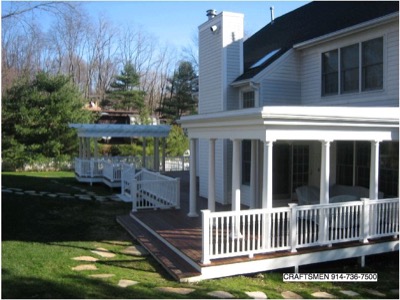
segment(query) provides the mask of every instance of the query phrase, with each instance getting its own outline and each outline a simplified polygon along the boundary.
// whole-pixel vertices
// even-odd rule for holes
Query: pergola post
[[[166,139],[164,136],[162,139],[162,168],[163,172],[166,172],[166,162],[165,164],[166,160]]]
[[[154,160],[153,167],[155,172],[159,172],[160,168],[159,167],[159,139],[160,138],[154,137]]]
[[[146,142],[146,137],[143,137],[143,142],[142,146],[143,144],[142,164],[142,168],[146,168],[146,144],[147,140]]]

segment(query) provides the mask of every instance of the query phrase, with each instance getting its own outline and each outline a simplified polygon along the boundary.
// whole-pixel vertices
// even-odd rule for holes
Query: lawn
[[[360,294],[357,298],[382,298],[369,293],[366,289],[373,289],[386,294],[386,298],[398,298],[398,295],[390,291],[399,288],[399,262],[397,253],[367,257],[367,268],[360,268],[355,259],[320,265],[301,267],[300,272],[378,273],[378,283],[352,283],[338,282],[312,283],[308,282],[296,283],[286,283],[282,281],[282,272],[294,272],[290,269],[272,272],[204,281],[194,284],[182,284],[175,281],[149,256],[133,256],[122,253],[125,248],[135,243],[115,221],[115,216],[128,213],[131,208],[130,204],[109,201],[103,202],[56,198],[45,196],[10,193],[2,193],[2,298],[172,298],[212,298],[206,293],[219,290],[228,292],[238,298],[248,298],[244,291],[262,291],[270,298],[282,298],[281,292],[292,291],[306,298],[314,298],[310,295],[318,290],[328,292],[339,298],[352,298],[341,294],[339,290],[351,290]],[[45,191],[53,193],[60,192],[72,195],[82,193],[82,189],[101,195],[111,195],[113,191],[101,185],[81,184],[75,181],[72,173],[53,172],[51,173],[2,173],[2,186],[8,188],[19,188],[23,190]],[[71,269],[82,263],[71,259],[80,256],[97,256],[90,251],[100,247],[105,248],[116,255],[112,258],[100,258],[94,264],[98,270],[75,271]],[[191,294],[183,295],[161,292],[156,287],[181,287],[195,289]],[[121,279],[136,280],[138,284],[123,288],[117,285]],[[89,277],[94,274],[113,274],[112,277],[102,279]]]

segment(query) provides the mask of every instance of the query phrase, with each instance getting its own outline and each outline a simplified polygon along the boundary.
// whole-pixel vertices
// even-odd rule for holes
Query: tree
[[[77,147],[76,133],[68,127],[68,123],[88,123],[92,121],[93,116],[91,112],[83,110],[84,100],[77,88],[71,83],[69,78],[63,75],[51,76],[45,73],[39,73],[34,80],[22,79],[4,93],[2,107],[2,149],[3,161],[19,166],[26,162],[30,162],[44,158],[58,158],[75,154]]]
[[[109,91],[108,98],[111,102],[113,107],[116,109],[132,110],[135,109],[139,112],[139,114],[143,113],[145,107],[144,102],[144,93],[138,89],[140,82],[140,77],[131,63],[126,63],[124,68],[120,75],[115,76],[115,80],[110,84],[111,89]]]
[[[196,103],[193,99],[192,94],[192,81],[196,76],[191,63],[187,61],[182,61],[179,65],[178,69],[174,71],[173,77],[169,79],[169,87],[167,88],[169,93],[164,99],[162,105],[159,110],[163,118],[167,119],[170,123],[174,123],[182,116],[188,114],[194,114],[196,109]]]

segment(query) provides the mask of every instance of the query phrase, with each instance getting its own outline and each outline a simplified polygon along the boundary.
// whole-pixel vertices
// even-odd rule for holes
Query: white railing
[[[190,163],[189,165],[190,157],[188,156],[183,156],[179,157],[166,157],[165,162],[165,170],[166,172],[173,171],[188,171],[189,169]]]
[[[136,187],[134,187],[134,183],[135,175],[136,171],[135,164],[122,163],[121,180],[121,194],[124,198],[131,199],[133,194],[135,193]]]
[[[111,182],[117,182],[121,181],[121,176],[122,164],[118,162],[106,161],[104,161],[103,164],[103,170],[102,174],[104,178]]]
[[[213,259],[247,255],[251,257],[259,253],[265,253],[284,250],[295,252],[297,248],[328,245],[351,241],[362,241],[367,244],[368,239],[399,235],[399,198],[394,199],[368,200],[317,205],[298,206],[297,204],[292,204],[287,208],[260,209],[240,211],[214,212],[207,210],[202,210],[203,233],[202,231],[203,247],[202,263],[207,264]]]
[[[150,208],[157,209],[165,209],[174,207],[178,209],[180,208],[180,179],[168,177],[155,172],[151,172],[145,169],[143,169],[136,174],[132,183],[131,195],[133,204],[132,211],[137,211],[139,209],[146,209]]]
[[[83,177],[93,178],[96,177],[102,177],[103,161],[102,159],[85,159],[75,158],[75,172],[78,176]]]

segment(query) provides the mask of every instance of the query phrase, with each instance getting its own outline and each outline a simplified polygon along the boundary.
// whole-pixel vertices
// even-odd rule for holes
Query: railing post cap
[[[296,203],[288,203],[288,205],[290,208],[294,208],[298,206],[298,204]]]

